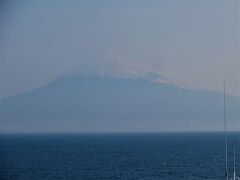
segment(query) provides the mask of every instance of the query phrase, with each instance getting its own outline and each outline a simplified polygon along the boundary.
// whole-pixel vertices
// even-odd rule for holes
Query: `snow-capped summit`
[[[95,76],[103,78],[107,78],[128,79],[142,79],[153,82],[160,83],[172,84],[177,85],[177,84],[165,77],[155,72],[149,68],[139,66],[128,61],[123,58],[112,55],[106,55],[102,60],[101,58],[100,62],[97,67],[93,67],[89,68],[86,70],[80,69],[82,70],[76,69],[67,75],[68,76],[76,78],[77,77],[86,76]]]

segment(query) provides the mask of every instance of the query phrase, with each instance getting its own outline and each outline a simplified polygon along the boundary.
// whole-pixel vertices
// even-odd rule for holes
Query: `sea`
[[[223,180],[225,171],[225,137],[224,133],[218,132],[210,133],[123,133],[67,134],[2,134],[0,137],[0,179],[3,180],[119,180],[203,180],[207,179],[216,180]],[[234,132],[228,134],[228,166],[229,176],[232,176],[234,163],[233,159],[234,145],[236,150],[236,173],[240,176],[240,133]]]

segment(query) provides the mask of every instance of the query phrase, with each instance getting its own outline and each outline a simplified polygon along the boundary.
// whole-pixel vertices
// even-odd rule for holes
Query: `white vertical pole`
[[[235,144],[234,147],[234,178],[233,179],[235,180],[236,179],[235,168]]]
[[[226,103],[225,96],[225,82],[223,82],[224,90],[224,116],[225,130],[225,174],[226,180],[228,180],[228,150],[227,143],[228,145],[227,138],[227,127],[226,116],[226,112],[225,101]]]

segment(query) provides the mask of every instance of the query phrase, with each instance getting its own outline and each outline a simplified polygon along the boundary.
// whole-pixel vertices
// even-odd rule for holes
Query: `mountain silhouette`
[[[1,131],[14,132],[95,132],[156,131],[182,131],[219,130],[223,129],[223,95],[219,93],[214,92],[190,90],[172,84],[153,81],[154,74],[141,73],[133,78],[133,74],[126,76],[114,76],[88,75],[74,72],[66,75],[52,82],[47,85],[25,93],[5,99],[1,101],[1,107],[3,114],[3,118]],[[240,98],[231,96],[227,96],[227,111],[232,125],[237,125],[240,115],[239,111],[240,105]]]

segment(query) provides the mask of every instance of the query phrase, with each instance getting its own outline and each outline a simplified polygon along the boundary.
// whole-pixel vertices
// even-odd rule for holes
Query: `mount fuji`
[[[223,95],[219,93],[187,89],[177,85],[175,83],[160,75],[138,67],[131,65],[120,59],[115,63],[106,63],[95,69],[93,73],[75,71],[67,74],[56,80],[40,88],[15,96],[1,100],[1,108],[3,116],[2,121],[1,132],[148,132],[171,131],[202,131],[223,130]],[[239,130],[240,104],[240,97],[227,96],[227,111],[230,118],[230,122],[233,130]]]

